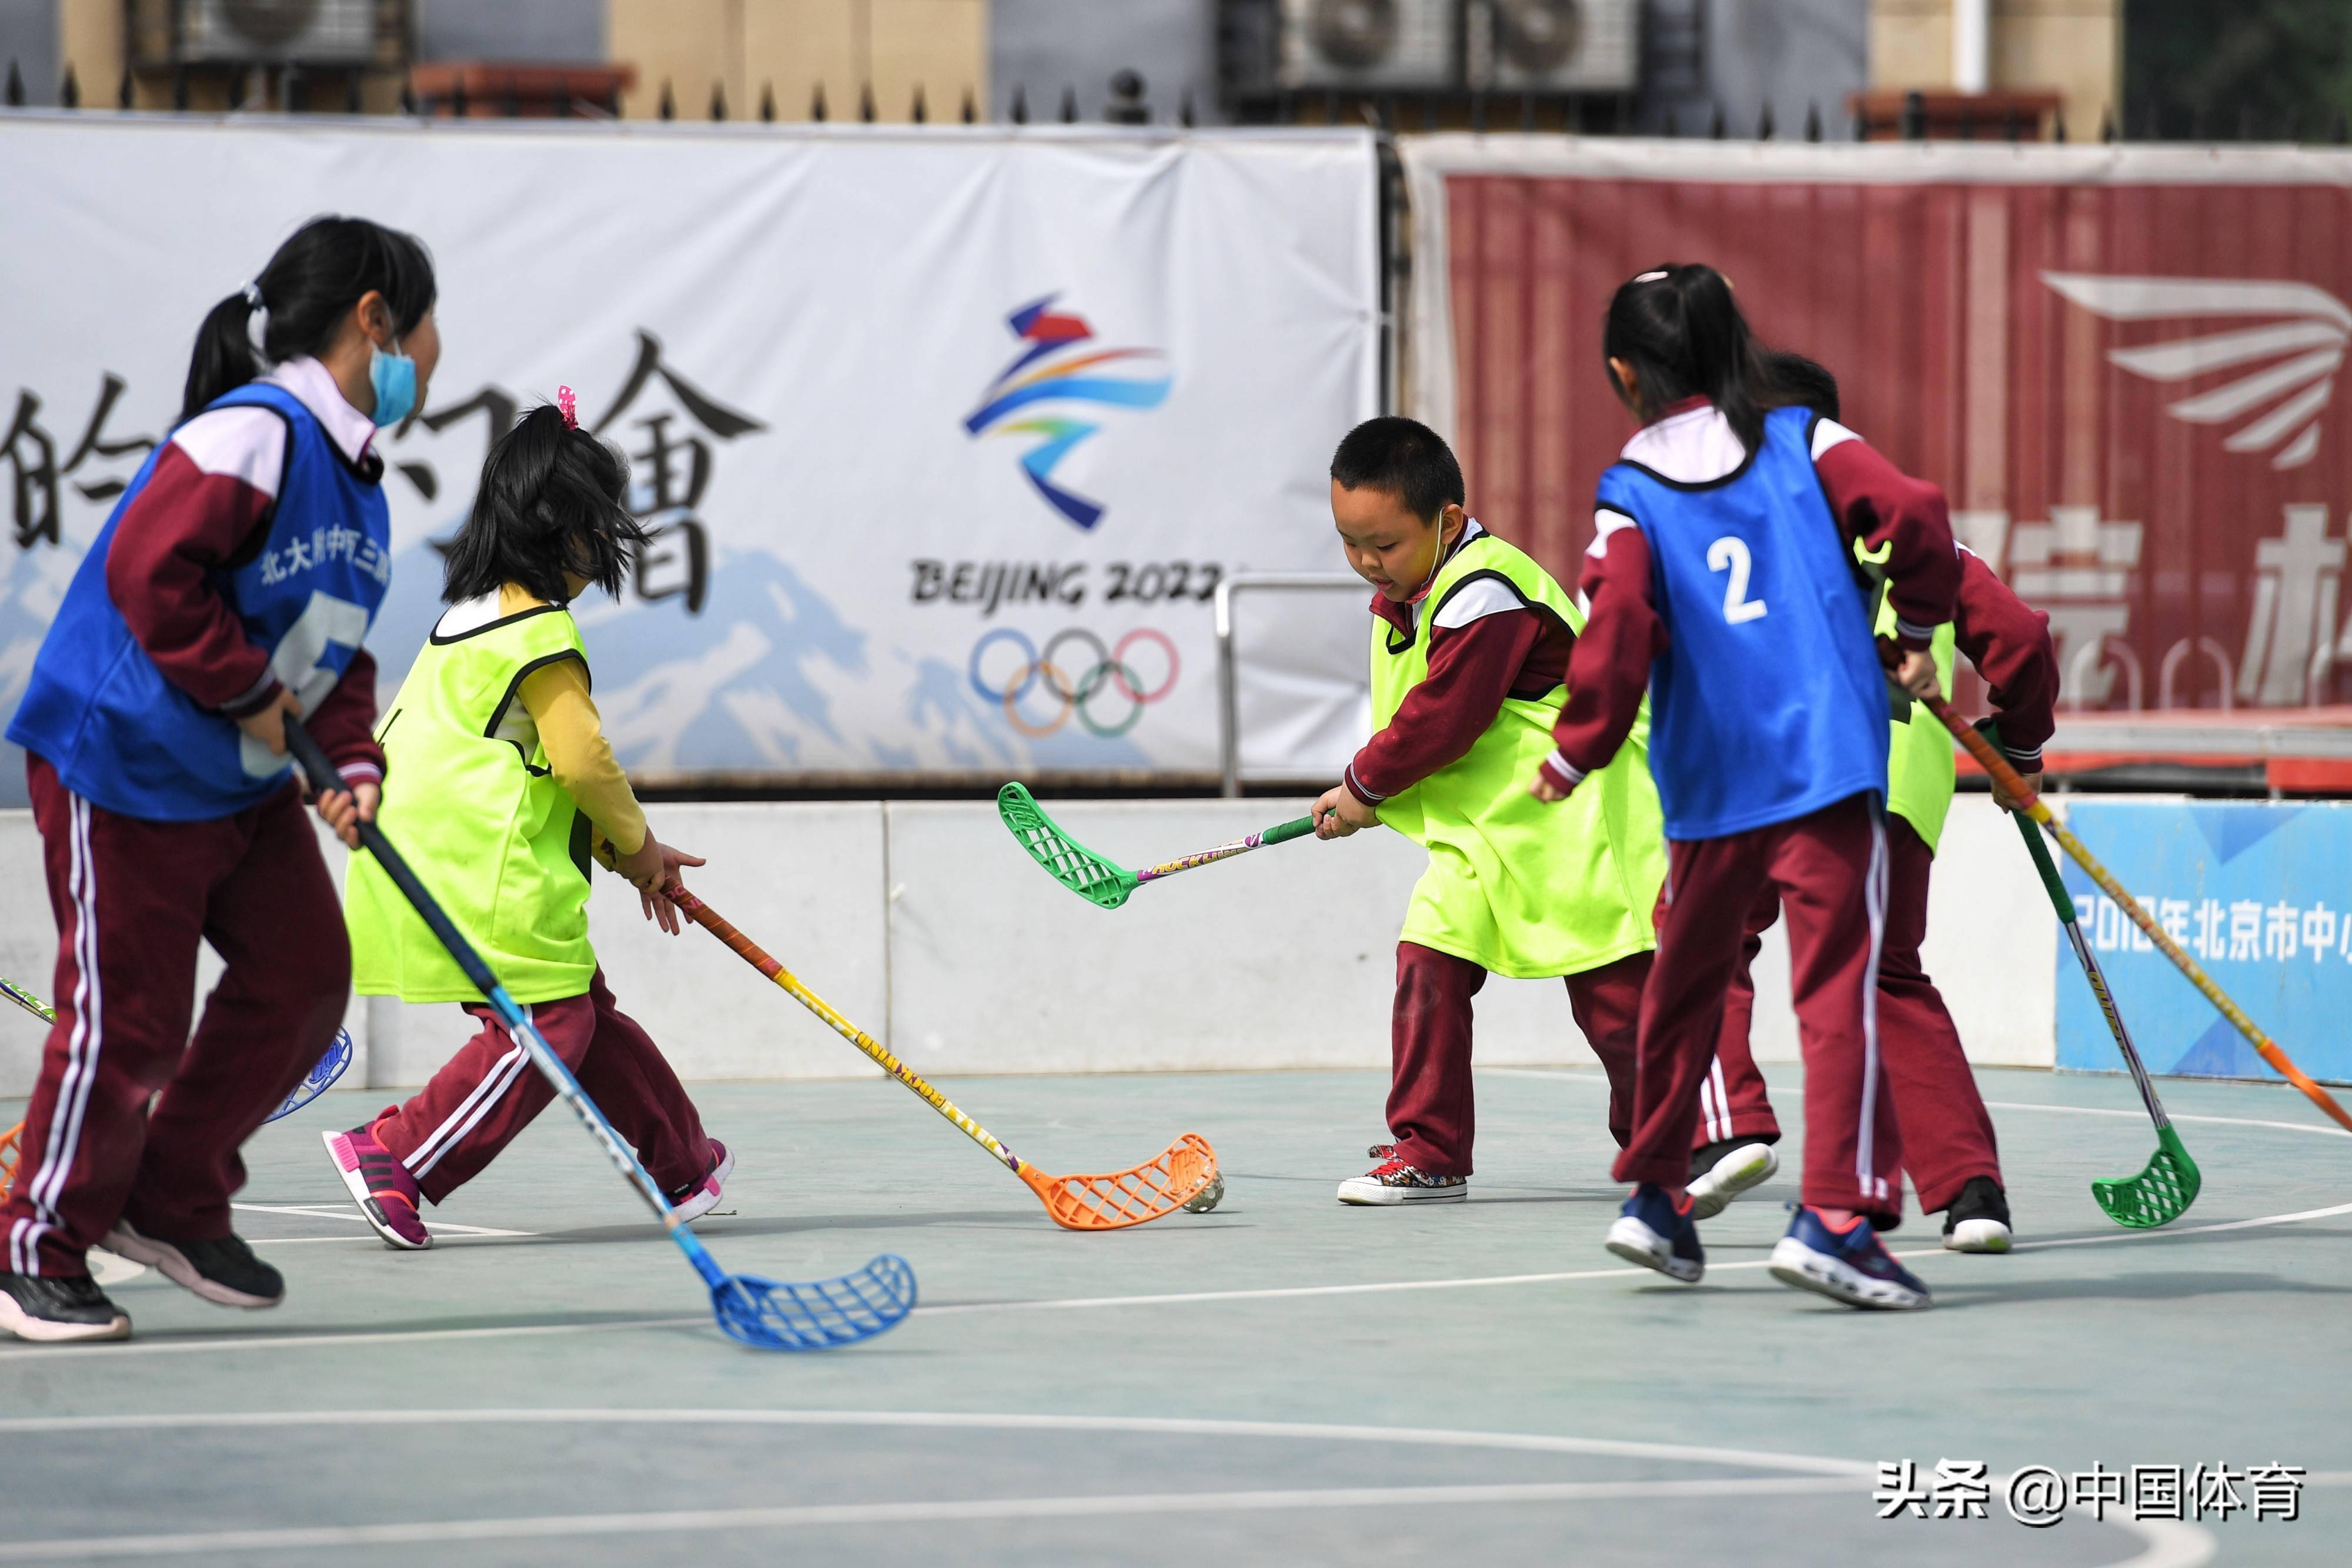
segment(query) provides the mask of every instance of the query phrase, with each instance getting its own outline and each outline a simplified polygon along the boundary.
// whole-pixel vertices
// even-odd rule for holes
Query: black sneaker
[[[1780,1134],[1728,1138],[1711,1142],[1694,1150],[1691,1156],[1690,1176],[1695,1180],[1712,1171],[1723,1159],[1736,1151],[1753,1145],[1770,1145],[1778,1144]]]
[[[126,1219],[119,1220],[102,1245],[122,1256],[157,1268],[169,1279],[204,1299],[220,1305],[251,1309],[271,1308],[280,1303],[284,1295],[284,1281],[278,1270],[256,1258],[245,1241],[232,1234],[221,1239],[173,1242],[142,1234]]]
[[[68,1343],[127,1339],[131,1334],[129,1317],[106,1296],[90,1276],[47,1277],[0,1272],[0,1326],[20,1339],[39,1343]]]
[[[1993,1178],[1979,1176],[1967,1180],[1958,1198],[1946,1210],[1942,1246],[1948,1250],[1975,1253],[2005,1253],[2011,1246],[2011,1215],[2002,1187]]]

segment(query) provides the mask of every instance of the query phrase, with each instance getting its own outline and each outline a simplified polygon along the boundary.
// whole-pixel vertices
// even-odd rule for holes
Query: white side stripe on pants
[[[10,1239],[11,1270],[30,1276],[39,1273],[38,1244],[42,1237],[62,1227],[57,1206],[75,1158],[103,1041],[103,1010],[96,929],[96,880],[88,801],[68,794],[69,893],[74,907],[73,949],[77,974],[74,994],[75,1023],[69,1039],[68,1062],[60,1082],[41,1163],[24,1189],[37,1217],[13,1226]]]
[[[480,1122],[529,1068],[528,1051],[518,1037],[511,1050],[494,1063],[490,1071],[444,1123],[413,1151],[405,1162],[413,1176],[423,1177]],[[536,1023],[531,1007],[524,1007],[525,1020]]]
[[[1865,886],[1865,903],[1869,925],[1868,964],[1863,977],[1863,1025],[1865,1051],[1857,1147],[1857,1175],[1862,1193],[1879,1201],[1890,1197],[1888,1184],[1875,1174],[1874,1121],[1880,1064],[1876,1004],[1878,967],[1882,955],[1887,902],[1888,854],[1883,816],[1874,810],[1872,824],[1872,852]]]

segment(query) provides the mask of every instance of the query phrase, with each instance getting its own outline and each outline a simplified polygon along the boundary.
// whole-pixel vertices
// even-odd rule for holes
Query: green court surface
[[[1600,1244],[1618,1203],[1595,1073],[1482,1071],[1479,1164],[1470,1202],[1403,1210],[1341,1207],[1332,1191],[1381,1133],[1385,1076],[1368,1072],[972,1079],[944,1087],[1014,1148],[1055,1171],[1118,1168],[1196,1129],[1217,1145],[1229,1183],[1223,1207],[1111,1235],[1059,1232],[1020,1184],[895,1084],[876,1081],[698,1087],[709,1126],[740,1152],[725,1209],[697,1228],[730,1270],[809,1280],[898,1251],[919,1275],[919,1310],[887,1336],[827,1354],[762,1354],[721,1337],[689,1268],[560,1108],[433,1218],[443,1240],[422,1255],[385,1250],[351,1213],[317,1137],[386,1098],[339,1091],[257,1138],[238,1225],[289,1278],[284,1307],[247,1315],[207,1306],[150,1273],[115,1288],[138,1336],[118,1347],[0,1346],[0,1563],[580,1564],[848,1563],[2049,1564],[2343,1563],[2351,1513],[2352,1143],[2286,1089],[2168,1082],[2163,1092],[2206,1176],[2202,1197],[2168,1230],[2126,1233],[2099,1214],[2087,1183],[2136,1171],[2155,1145],[2126,1080],[1986,1071],[2022,1246],[2006,1258],[1948,1255],[1918,1218],[1893,1239],[1937,1293],[1932,1312],[1866,1316],[1780,1287],[1762,1269],[1795,1187],[1786,1173],[1705,1227],[1711,1272],[1696,1289],[1622,1267]],[[2048,1529],[2015,1521],[2001,1478],[2037,1465],[2059,1471],[2302,1466],[2299,1519],[2096,1520],[2087,1501]],[[1879,1464],[1982,1461],[1991,1482],[1987,1519],[1879,1519]],[[1774,1085],[1793,1125],[1798,1082],[1784,1070]]]

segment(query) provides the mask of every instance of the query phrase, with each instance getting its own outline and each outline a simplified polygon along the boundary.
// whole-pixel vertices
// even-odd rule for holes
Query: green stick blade
[[[2119,1224],[2131,1228],[2152,1228],[2168,1223],[2187,1211],[2201,1189],[2201,1174],[2171,1127],[2158,1128],[2159,1147],[2139,1176],[2121,1179],[2094,1181],[2092,1194],[2104,1211]]]
[[[1009,781],[999,792],[1000,817],[1022,846],[1039,865],[1063,885],[1103,909],[1115,909],[1122,905],[1139,884],[1138,877],[1076,842],[1045,814],[1022,784]]]

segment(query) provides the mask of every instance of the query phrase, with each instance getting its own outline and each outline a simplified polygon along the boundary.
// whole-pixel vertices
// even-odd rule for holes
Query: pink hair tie
[[[558,389],[556,402],[568,430],[577,430],[576,396],[569,386],[562,386]]]

